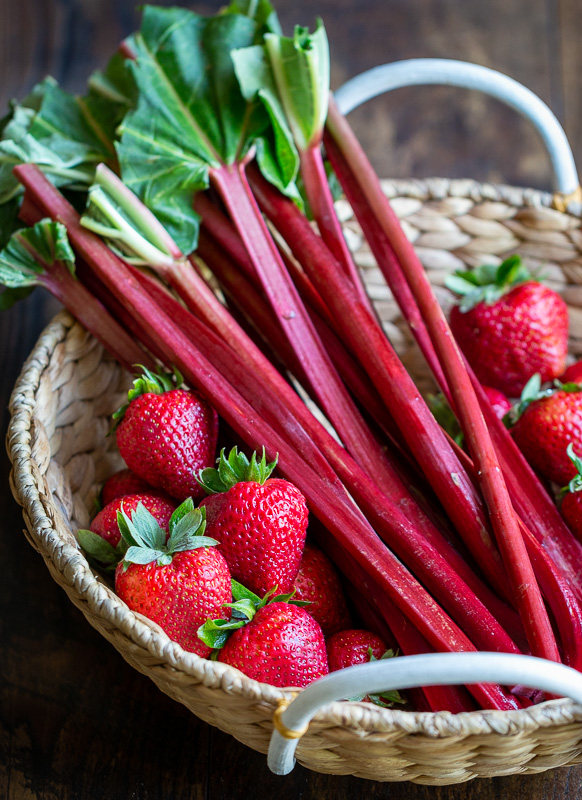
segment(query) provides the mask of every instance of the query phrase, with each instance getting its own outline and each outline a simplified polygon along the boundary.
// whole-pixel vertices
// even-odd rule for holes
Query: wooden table
[[[0,797],[9,800],[128,800],[184,800],[278,796],[279,800],[319,798],[388,797],[410,800],[457,798],[579,798],[582,768],[562,769],[540,775],[483,780],[456,787],[433,788],[404,784],[380,784],[355,778],[319,775],[298,767],[286,779],[270,775],[263,757],[200,721],[158,691],[150,681],[137,673],[91,628],[49,576],[44,564],[22,537],[22,518],[9,490],[7,457],[0,458],[0,556],[1,572]],[[326,0],[281,0],[277,6],[286,32],[296,23],[313,25],[313,14],[324,17],[332,46],[334,88],[354,74],[383,62],[418,56],[461,58],[496,68],[526,84],[549,104],[564,124],[578,161],[582,164],[581,66],[582,6],[575,0],[548,3],[542,0]],[[496,102],[473,93],[447,88],[414,88],[374,102],[354,114],[355,125],[381,174],[393,177],[441,175],[551,188],[550,170],[542,146],[528,124]],[[39,79],[50,72],[69,90],[81,89],[88,72],[102,64],[118,40],[135,28],[138,16],[130,0],[0,0],[0,103],[22,95]],[[58,306],[39,292],[18,307],[0,316],[0,385],[3,431],[7,423],[6,406],[12,385],[39,332]],[[194,5],[203,14],[217,10],[219,2]]]

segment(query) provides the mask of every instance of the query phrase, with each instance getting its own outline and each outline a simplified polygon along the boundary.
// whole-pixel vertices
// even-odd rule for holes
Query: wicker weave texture
[[[23,510],[30,544],[41,553],[53,577],[88,620],[136,669],[150,677],[161,690],[188,707],[193,713],[259,751],[266,752],[276,703],[290,693],[250,680],[231,667],[186,653],[154,624],[129,610],[102,578],[92,572],[76,544],[75,530],[88,525],[93,502],[104,479],[122,464],[111,438],[106,436],[112,411],[120,404],[130,378],[102,352],[102,348],[63,311],[48,326],[27,361],[13,393],[7,447],[13,465],[12,489]],[[567,700],[555,700],[523,711],[426,714],[383,709],[362,703],[334,703],[316,717],[298,746],[297,757],[301,764],[320,772],[355,775],[381,781],[409,781],[439,785],[453,784],[479,777],[541,771],[582,761],[582,707]],[[465,264],[496,263],[512,252],[520,252],[531,266],[540,266],[549,284],[561,292],[571,308],[571,355],[582,356],[582,235],[580,218],[550,209],[551,196],[538,192],[464,181],[431,180],[410,182],[385,182],[384,187],[416,248],[445,307],[451,300],[442,285],[446,273]],[[348,238],[388,334],[402,358],[423,389],[432,388],[431,381],[347,204],[338,203]]]

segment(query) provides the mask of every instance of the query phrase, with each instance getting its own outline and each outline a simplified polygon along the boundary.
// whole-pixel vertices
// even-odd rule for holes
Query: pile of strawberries
[[[377,634],[353,628],[339,576],[328,557],[313,544],[307,543],[308,511],[304,497],[292,483],[273,476],[277,460],[267,464],[265,453],[248,457],[234,446],[228,454],[223,449],[215,463],[218,434],[218,416],[199,395],[183,387],[179,375],[156,374],[144,369],[129,392],[127,405],[114,415],[118,449],[128,467],[111,476],[101,491],[102,507],[87,530],[78,531],[79,542],[94,565],[103,570],[115,570],[115,590],[131,609],[151,619],[186,650],[230,664],[252,678],[280,687],[302,687],[332,670],[392,654]],[[382,703],[400,701],[398,694],[370,699]]]

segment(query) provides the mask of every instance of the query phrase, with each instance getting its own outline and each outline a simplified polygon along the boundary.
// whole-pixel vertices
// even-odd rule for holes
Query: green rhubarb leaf
[[[269,128],[269,117],[260,101],[247,102],[240,89],[231,58],[232,51],[258,44],[266,30],[264,9],[256,18],[238,13],[236,4],[224,13],[213,17],[203,17],[186,9],[145,6],[141,28],[133,42],[136,59],[129,64],[137,89],[137,107],[123,119],[118,152],[123,180],[155,214],[184,254],[188,254],[197,246],[198,220],[191,208],[195,193],[209,186],[209,170],[243,161],[257,142],[262,141],[263,156],[270,145],[263,135]],[[278,169],[276,174],[264,174],[281,189],[281,175]],[[263,168],[268,168],[268,159],[263,159]]]
[[[264,173],[263,167],[268,161],[267,170],[279,169],[283,184],[289,185],[297,178],[299,167],[299,158],[292,134],[287,122],[284,109],[277,94],[277,89],[264,46],[258,45],[233,51],[232,58],[237,78],[243,95],[249,103],[259,100],[263,103],[269,118],[272,130],[272,136],[269,140],[263,137],[257,148],[257,159]]]
[[[320,141],[327,114],[330,85],[330,68],[329,47],[325,30],[322,21],[318,20],[315,32],[311,35],[307,28],[296,26],[293,37],[277,36],[273,34],[265,34],[265,46],[281,102],[296,145],[300,151]]]
[[[10,309],[18,302],[27,298],[35,288],[34,286],[26,286],[28,287],[12,288],[5,288],[0,293],[0,311],[4,311]]]
[[[103,161],[115,162],[115,151],[113,143],[115,128],[122,116],[122,112],[117,111],[117,118],[110,113],[108,101],[89,93],[86,97],[76,97],[62,90],[53,79],[47,78],[37,86],[26,102],[14,106],[10,121],[5,125],[0,142],[0,204],[21,192],[21,186],[12,173],[14,166],[25,163],[36,163],[55,185],[83,191],[91,184],[97,164]]]
[[[217,461],[217,468],[207,468],[200,471],[198,478],[198,482],[208,493],[212,494],[225,492],[238,483],[251,481],[263,484],[271,475],[277,464],[277,456],[273,462],[267,463],[265,449],[263,448],[261,459],[257,460],[256,452],[253,452],[250,460],[234,446],[226,457],[225,452],[223,448]]]
[[[20,199],[15,197],[7,202],[0,205],[0,250],[2,250],[8,243],[12,234],[22,227],[22,223],[19,218]]]
[[[9,288],[19,290],[37,285],[46,267],[58,262],[63,263],[70,272],[74,275],[74,255],[68,240],[66,229],[62,224],[45,218],[31,227],[17,231],[10,238],[7,244],[0,252],[0,283]]]
[[[281,27],[276,13],[271,3],[266,0],[234,0],[224,11],[224,13],[245,15],[253,19],[261,29],[277,34],[281,34]]]
[[[90,96],[84,98],[67,93],[54,82],[48,82],[46,87],[41,107],[31,123],[30,135],[42,142],[61,158],[63,162],[73,165],[96,165],[100,162],[115,156],[113,141],[115,134],[114,128],[104,124],[95,114],[96,108]]]
[[[136,89],[126,57],[117,51],[111,58],[104,70],[95,71],[88,80],[89,91],[87,96],[93,117],[101,120],[101,127],[110,133],[110,141],[114,141],[116,129],[125,114],[134,106],[136,97]],[[132,36],[125,42],[131,50]]]
[[[263,44],[234,51],[232,55],[236,73],[243,95],[248,102],[259,100],[263,103],[270,119],[274,152],[285,184],[291,185],[297,181],[299,165],[299,152],[320,141],[327,113],[329,93],[329,48],[323,24],[318,20],[316,32],[310,35],[307,29],[297,26],[293,37],[284,37],[280,34],[270,33],[265,34]],[[297,191],[296,202],[301,195]],[[268,152],[258,157],[269,156]]]

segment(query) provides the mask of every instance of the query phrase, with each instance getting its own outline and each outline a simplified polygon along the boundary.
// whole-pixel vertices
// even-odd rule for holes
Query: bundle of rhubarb
[[[461,351],[422,266],[363,151],[330,95],[328,46],[323,25],[284,36],[269,2],[235,1],[220,14],[206,18],[183,8],[144,7],[141,29],[122,44],[102,73],[91,76],[85,96],[71,97],[48,78],[11,109],[0,130],[1,297],[5,306],[40,284],[52,292],[125,368],[142,372],[117,423],[118,444],[132,474],[122,476],[92,526],[78,541],[102,564],[116,565],[115,586],[129,606],[152,618],[187,650],[224,660],[273,685],[303,685],[329,669],[318,612],[318,592],[305,598],[299,589],[306,520],[299,508],[304,501],[310,513],[309,542],[326,554],[342,575],[355,618],[403,654],[437,651],[523,652],[582,668],[582,546],[558,510],[555,493],[523,440],[535,449],[533,432],[567,467],[547,477],[577,489],[582,390],[570,380],[547,388],[565,369],[567,329],[560,298],[537,307],[550,332],[538,348],[532,344],[541,327],[535,314],[516,313],[506,324],[524,333],[506,367],[497,345],[485,344],[493,365],[502,368],[509,386],[476,369],[486,358],[470,350],[469,340],[488,316],[497,332],[514,292],[528,295],[530,309],[543,293],[515,258],[452,282],[464,299],[450,320],[467,355]],[[339,183],[458,427],[457,442],[440,423],[392,348],[362,283],[335,212],[333,187]],[[410,693],[417,707],[433,710],[517,709],[533,701],[509,686],[475,685]],[[298,629],[298,616],[307,627],[293,649],[309,646],[311,675],[248,672],[267,655],[266,633],[253,634],[254,626]],[[249,484],[259,495],[281,480],[290,488],[279,499],[280,523],[265,537],[258,498],[249,498]],[[527,383],[512,436],[491,403],[491,389],[508,391],[513,400]],[[165,434],[145,437],[128,423],[149,421],[160,399],[169,397]],[[572,414],[565,425],[559,412],[544,434],[538,422],[525,422],[541,404],[562,402]],[[187,426],[177,423],[175,404],[197,406]],[[502,353],[514,346],[508,332],[501,334]],[[215,465],[217,434],[227,445]],[[367,639],[362,652],[381,652]],[[361,646],[352,634],[346,649]]]

